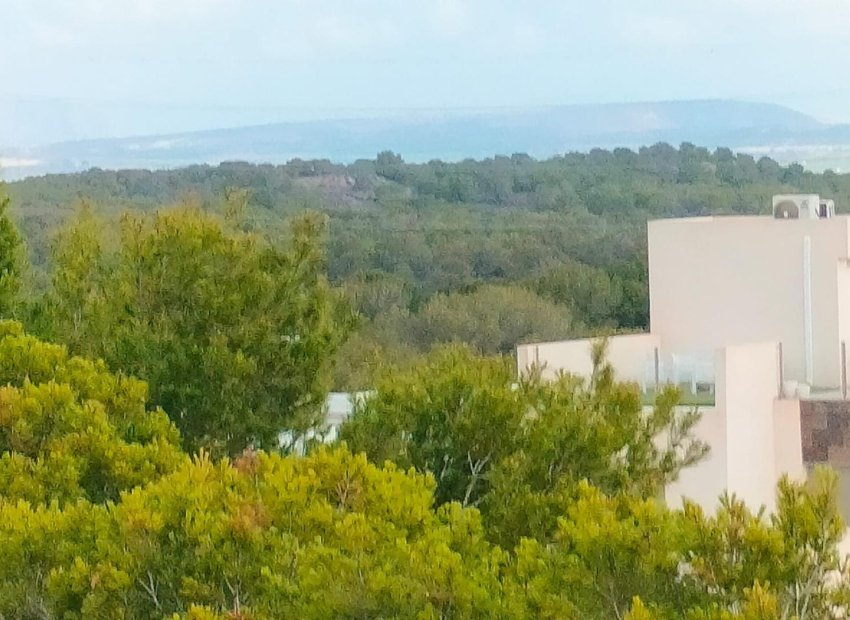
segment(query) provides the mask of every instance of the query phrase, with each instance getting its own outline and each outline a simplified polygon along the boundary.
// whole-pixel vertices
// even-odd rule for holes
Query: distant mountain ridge
[[[382,116],[283,123],[148,136],[64,142],[41,147],[0,152],[0,164],[7,178],[50,172],[74,172],[92,167],[109,168],[172,168],[191,164],[241,160],[258,163],[281,163],[293,158],[326,159],[346,163],[387,150],[398,152],[408,161],[456,160],[522,152],[540,158],[568,151],[623,147],[635,148],[659,142],[689,142],[708,147],[724,146],[746,150],[809,148],[813,145],[850,145],[850,125],[826,125],[807,115],[779,105],[722,100],[660,102],[555,106],[513,109],[420,111]]]

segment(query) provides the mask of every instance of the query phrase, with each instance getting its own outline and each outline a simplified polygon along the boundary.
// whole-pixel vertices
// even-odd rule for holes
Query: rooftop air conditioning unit
[[[794,194],[796,195],[775,195],[772,201],[774,219],[817,219],[831,217],[834,213],[834,203],[830,200],[821,200],[819,195]]]

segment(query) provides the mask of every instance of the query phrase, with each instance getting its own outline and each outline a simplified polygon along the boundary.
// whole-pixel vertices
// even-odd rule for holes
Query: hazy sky
[[[0,32],[4,44],[0,66],[0,96],[30,99],[55,98],[89,102],[284,108],[316,113],[328,109],[466,106],[501,106],[723,97],[784,103],[827,120],[850,121],[850,86],[846,78],[850,46],[850,2],[846,0],[589,0],[583,1],[405,0],[0,0]]]

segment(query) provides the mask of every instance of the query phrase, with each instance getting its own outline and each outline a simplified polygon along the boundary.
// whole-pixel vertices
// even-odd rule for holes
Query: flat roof
[[[822,222],[841,221],[846,223],[850,219],[850,215],[846,214],[838,214],[829,218],[818,218],[784,219],[776,218],[769,214],[762,215],[721,215],[699,216],[692,216],[668,218],[661,218],[648,220],[648,224],[670,223],[693,224],[719,222],[752,222],[756,221],[773,222]]]

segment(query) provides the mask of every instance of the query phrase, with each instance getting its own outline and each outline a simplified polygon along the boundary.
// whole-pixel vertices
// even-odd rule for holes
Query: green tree
[[[661,390],[649,414],[645,411],[637,385],[616,381],[612,368],[605,360],[605,341],[600,341],[592,348],[593,373],[587,382],[571,376],[561,376],[554,382],[540,380],[539,375],[531,374],[522,384],[525,411],[534,413],[528,417],[514,453],[494,468],[491,477],[491,491],[482,508],[493,538],[508,546],[516,544],[523,535],[547,541],[555,534],[558,517],[574,499],[575,489],[585,480],[607,494],[627,493],[642,498],[659,497],[666,485],[677,478],[680,471],[702,459],[709,448],[691,434],[699,418],[699,411],[678,409],[679,393],[673,388]]]
[[[117,499],[120,492],[145,483],[173,470],[183,461],[177,430],[161,410],[147,410],[147,386],[140,381],[110,373],[102,362],[92,362],[69,355],[64,347],[43,342],[23,333],[20,323],[1,321],[0,326],[0,385],[0,445],[0,499],[9,500],[20,499],[35,503],[70,502],[83,498],[98,502]]]
[[[832,611],[848,604],[847,559],[840,556],[839,547],[846,530],[837,505],[837,478],[833,470],[821,469],[805,484],[795,483],[783,478],[778,487],[776,511],[770,515],[751,511],[739,498],[723,497],[717,515],[706,515],[696,506],[686,505],[683,517],[693,531],[689,553],[692,578],[715,603],[733,608],[753,583],[768,584],[778,607],[777,618],[802,620],[832,617]]]
[[[310,216],[292,222],[288,243],[270,243],[255,235],[238,232],[216,217],[191,208],[165,210],[150,217],[124,215],[117,252],[103,252],[90,219],[85,213],[65,231],[55,256],[54,286],[49,306],[53,314],[53,337],[67,340],[73,350],[104,358],[109,364],[148,381],[153,401],[170,413],[189,447],[207,446],[235,453],[250,444],[274,447],[282,429],[302,432],[318,422],[330,378],[330,362],[351,326],[351,313],[341,296],[331,289],[323,276],[322,219]]]
[[[679,413],[675,407],[679,395],[673,390],[662,392],[651,414],[645,416],[637,386],[615,382],[611,367],[604,362],[604,342],[594,349],[594,375],[589,383],[568,376],[551,383],[535,373],[517,382],[511,367],[503,358],[482,358],[461,347],[436,350],[409,370],[387,370],[376,384],[374,394],[356,407],[353,415],[341,428],[340,436],[354,451],[363,451],[378,463],[386,459],[432,473],[437,481],[436,497],[440,502],[455,501],[480,507],[493,537],[511,546],[523,536],[544,537],[554,531],[559,510],[581,480],[587,480],[608,492],[630,491],[648,497],[659,493],[682,469],[703,457],[707,448],[690,436],[698,417],[695,412]]]
[[[354,414],[342,427],[340,436],[353,450],[365,452],[373,462],[390,460],[402,467],[415,467],[420,471],[431,472],[437,481],[436,497],[439,502],[458,501],[465,505],[477,505],[487,493],[489,469],[515,449],[514,439],[519,433],[524,411],[521,393],[511,389],[512,371],[509,364],[499,358],[478,358],[464,347],[449,347],[436,350],[407,371],[386,371],[378,380],[374,394],[356,407]]]
[[[48,324],[48,335],[51,339],[64,341],[75,353],[87,356],[104,355],[110,330],[105,321],[110,314],[107,308],[108,290],[105,286],[103,235],[106,223],[96,215],[92,205],[86,201],[77,205],[74,217],[57,235],[53,247],[53,259],[56,267],[53,272],[50,293],[42,303]]]
[[[508,569],[506,596],[524,597],[529,615],[544,618],[576,617],[592,619],[631,618],[710,620],[808,620],[844,617],[848,610],[848,578],[837,548],[845,529],[837,513],[835,478],[821,473],[809,484],[780,482],[776,512],[770,516],[749,511],[739,500],[726,497],[716,515],[706,516],[697,506],[687,504],[683,510],[669,510],[652,499],[642,499],[627,493],[607,495],[584,482],[579,485],[577,494],[563,506],[556,536],[552,540],[522,539],[515,550],[515,559]]]
[[[343,282],[343,289],[349,298],[354,309],[362,316],[370,321],[394,311],[408,308],[411,302],[411,292],[403,279],[379,273],[373,274],[360,274]]]
[[[533,289],[539,294],[569,308],[576,321],[591,327],[617,327],[617,310],[623,300],[623,292],[618,282],[603,270],[572,261],[568,261],[542,274],[533,284]]]
[[[383,368],[389,365],[406,368],[414,364],[420,355],[419,350],[402,336],[410,320],[410,313],[405,310],[396,310],[380,316],[374,322],[366,322],[341,348],[334,367],[334,389],[342,391],[356,391],[369,390],[373,388]]]
[[[518,343],[533,341],[561,339],[569,337],[574,330],[571,314],[567,307],[557,305],[521,287],[486,285],[468,294],[457,293],[437,296],[430,300],[409,323],[408,336],[421,350],[427,350],[431,345],[441,343],[466,343],[485,354],[512,353]]]
[[[11,318],[14,314],[18,302],[17,298],[21,285],[22,240],[9,214],[10,199],[3,191],[4,187],[0,184],[0,317]]]
[[[510,585],[521,589],[525,594],[530,617],[547,618],[571,617],[589,619],[623,618],[631,609],[632,617],[667,618],[683,618],[688,610],[702,604],[697,591],[679,577],[685,558],[684,551],[688,534],[678,516],[651,499],[642,499],[626,494],[606,495],[583,481],[570,501],[564,503],[557,524],[557,534],[551,541],[524,538],[517,545],[515,562],[510,566],[511,576]],[[636,596],[642,601],[638,608],[651,615],[639,616],[632,602]]]

